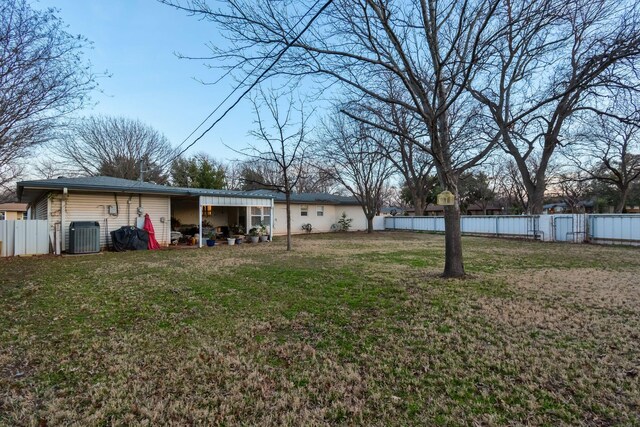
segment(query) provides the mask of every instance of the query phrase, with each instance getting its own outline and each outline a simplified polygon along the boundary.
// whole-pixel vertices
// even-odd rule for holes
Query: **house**
[[[311,232],[327,232],[332,231],[332,226],[337,223],[343,213],[352,220],[350,230],[359,231],[367,229],[367,220],[361,206],[354,197],[340,196],[327,193],[291,193],[291,225],[292,233],[297,234],[306,232],[302,225],[311,224]],[[286,199],[284,193],[268,190],[254,190],[251,194],[267,195],[274,198],[275,208],[275,214],[273,235],[286,235]]]
[[[482,204],[475,203],[468,206],[466,210],[466,215],[500,215],[504,213],[504,208],[493,204],[482,205]]]
[[[51,243],[59,242],[62,252],[68,248],[68,230],[72,221],[97,221],[100,225],[100,246],[106,249],[110,244],[110,232],[124,226],[141,226],[145,213],[149,215],[154,226],[156,239],[161,246],[167,246],[173,241],[172,232],[178,225],[198,239],[200,247],[209,233],[239,225],[246,230],[263,223],[269,235],[286,234],[286,210],[283,195],[264,191],[237,191],[175,187],[103,176],[22,181],[17,184],[18,198],[30,207],[31,219],[45,219],[49,221]],[[314,231],[329,231],[343,211],[353,220],[352,230],[366,229],[366,219],[362,211],[353,198],[318,194],[298,194],[294,196],[292,223],[294,232],[304,232],[302,224],[311,223]]]
[[[593,213],[595,209],[595,205],[594,201],[590,200],[583,201],[576,202],[574,206],[572,206],[568,203],[564,201],[558,201],[550,203],[543,205],[543,214],[580,213]]]
[[[385,216],[403,216],[408,214],[405,210],[404,208],[396,206],[389,206],[385,207],[380,208],[380,215]],[[412,212],[416,212],[413,209]]]
[[[470,204],[462,214],[465,215],[500,215],[504,213],[503,209],[495,205],[491,204],[484,206],[477,204]],[[426,216],[444,216],[444,206],[429,204],[426,210]]]
[[[0,203],[0,220],[22,220],[27,218],[28,203]]]
[[[28,203],[31,208],[31,219],[45,219],[49,221],[51,241],[59,241],[63,252],[68,246],[68,231],[71,221],[97,221],[100,225],[100,246],[105,249],[110,243],[109,232],[124,226],[140,226],[145,214],[149,214],[156,232],[155,236],[160,246],[167,246],[171,241],[172,217],[177,223],[192,224],[195,228],[201,245],[206,231],[202,226],[203,222],[213,227],[227,227],[237,224],[245,226],[261,223],[272,229],[273,198],[266,195],[254,195],[249,192],[171,187],[145,182],[101,176],[22,181],[17,184],[18,196],[22,202]]]

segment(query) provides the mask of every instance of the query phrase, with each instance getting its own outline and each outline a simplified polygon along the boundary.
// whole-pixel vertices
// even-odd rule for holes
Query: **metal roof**
[[[347,196],[341,196],[328,193],[291,193],[291,201],[295,203],[322,204],[349,205],[359,205],[359,203],[355,197]],[[263,189],[261,190],[256,190],[252,191],[252,194],[268,195],[273,198],[277,202],[285,202],[286,200],[285,194],[281,192],[277,192],[272,190]]]
[[[33,201],[33,194],[25,194],[25,190],[38,190],[41,194],[42,190],[60,190],[64,188],[71,190],[79,190],[113,192],[168,195],[181,196],[220,196],[273,199],[272,195],[264,194],[256,194],[251,192],[211,189],[203,189],[179,187],[174,187],[146,182],[103,176],[95,176],[91,177],[77,177],[73,178],[61,177],[53,179],[22,181],[17,183],[18,199],[29,202]]]

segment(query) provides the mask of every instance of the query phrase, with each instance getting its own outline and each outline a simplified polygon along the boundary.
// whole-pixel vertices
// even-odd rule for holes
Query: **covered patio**
[[[206,238],[213,233],[217,238],[228,237],[240,228],[244,231],[236,234],[247,234],[252,228],[265,225],[270,241],[273,228],[273,215],[274,199],[271,197],[240,192],[233,192],[221,190],[194,190],[191,195],[171,197],[172,231],[178,231],[185,230],[190,231],[190,235],[197,234],[198,246],[202,247]],[[201,194],[192,194],[197,192]]]

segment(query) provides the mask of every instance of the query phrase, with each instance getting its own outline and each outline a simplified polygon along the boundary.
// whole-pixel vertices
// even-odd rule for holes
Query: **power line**
[[[274,60],[242,94],[234,101],[232,105],[225,110],[220,117],[215,120],[203,133],[162,166],[163,167],[169,164],[179,157],[201,139],[231,111],[261,80],[277,63],[293,44],[298,41],[303,34],[309,29],[312,24],[320,15],[334,0],[327,0],[323,6],[319,9],[296,37],[288,43],[278,54]],[[207,117],[178,147],[178,148],[200,128],[245,82],[252,76],[275,49],[275,46],[262,60],[233,90]],[[289,33],[313,10],[321,0],[317,0],[289,31]]]
[[[277,44],[269,51],[253,69],[250,73],[248,73],[240,83],[227,95],[205,119],[176,147],[176,150],[180,148],[192,135],[206,123],[231,96],[247,81],[249,77],[255,73],[277,48]],[[288,37],[302,21],[318,4],[321,0],[316,0],[316,1],[305,14],[301,16],[294,26],[290,28],[286,34]]]

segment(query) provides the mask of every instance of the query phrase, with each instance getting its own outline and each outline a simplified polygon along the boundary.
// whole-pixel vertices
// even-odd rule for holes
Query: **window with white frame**
[[[0,212],[0,220],[5,220],[6,218],[6,212],[2,212],[4,211]]]
[[[318,217],[320,217],[324,215],[324,206],[320,205],[319,204],[316,208],[316,213]]]
[[[308,216],[308,205],[300,205],[300,215],[303,216]]]
[[[256,227],[262,225],[269,227],[271,223],[271,207],[266,207],[253,206],[251,209],[251,228]]]

